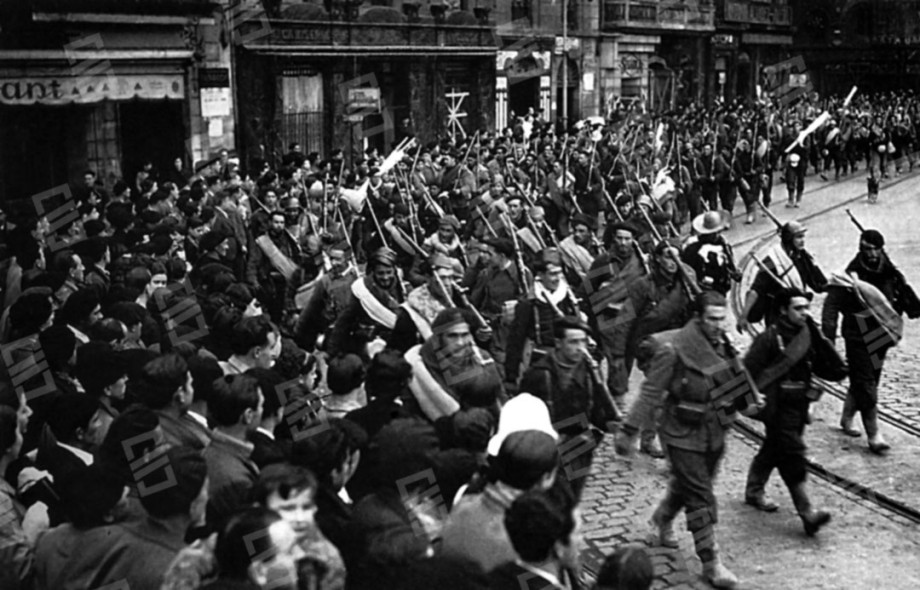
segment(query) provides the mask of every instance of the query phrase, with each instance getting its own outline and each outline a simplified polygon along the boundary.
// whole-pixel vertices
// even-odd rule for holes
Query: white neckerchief
[[[548,299],[552,304],[557,305],[563,301],[568,294],[568,286],[565,280],[560,280],[559,286],[552,292],[546,289],[540,281],[535,281],[534,286],[534,295],[536,299],[544,302]]]

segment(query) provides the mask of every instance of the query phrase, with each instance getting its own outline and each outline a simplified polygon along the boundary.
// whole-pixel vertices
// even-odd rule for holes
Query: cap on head
[[[383,247],[373,252],[369,260],[369,265],[374,267],[379,266],[384,266],[395,267],[397,257],[395,251],[389,248]]]
[[[869,229],[862,232],[860,239],[871,246],[878,248],[883,248],[885,243],[883,235],[877,230],[873,229]]]

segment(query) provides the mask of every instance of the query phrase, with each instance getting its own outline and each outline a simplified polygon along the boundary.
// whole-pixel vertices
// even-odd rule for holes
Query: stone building
[[[372,146],[384,154],[406,134],[415,134],[423,143],[450,136],[471,136],[479,129],[492,129],[497,44],[489,21],[491,9],[466,2],[451,5],[437,1],[391,1],[329,0],[325,2],[282,2],[261,17],[240,19],[236,41],[237,100],[239,111],[239,147],[244,163],[259,159],[276,162],[292,143],[300,143],[304,151],[327,155],[335,148],[342,148],[354,158]]]
[[[7,200],[23,199],[80,180],[85,169],[92,169],[109,188],[118,177],[133,180],[135,172],[148,159],[158,170],[166,170],[177,157],[188,167],[219,149],[234,147],[234,116],[230,92],[230,31],[219,1],[191,0],[83,0],[79,3],[60,0],[3,0],[0,4],[0,186],[0,194]]]
[[[868,90],[893,90],[917,87],[920,82],[920,4],[915,0],[792,0],[795,33],[794,38],[795,54],[803,59],[816,90],[822,93],[846,93],[853,84]]]

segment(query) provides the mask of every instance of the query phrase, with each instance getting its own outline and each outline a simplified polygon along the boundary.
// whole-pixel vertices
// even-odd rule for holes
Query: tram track
[[[890,513],[897,515],[914,523],[920,524],[920,510],[884,493],[827,468],[809,457],[807,461],[807,468],[810,473],[831,485],[865,500]],[[768,243],[775,239],[775,231],[737,242],[732,246],[754,243],[739,265],[739,270],[743,277],[750,277],[755,265],[754,259]],[[900,430],[917,440],[920,447],[920,425],[915,421],[879,406],[879,418],[885,423]],[[759,445],[765,438],[750,422],[740,419],[734,423],[736,431],[743,437]],[[738,318],[743,307],[743,299],[747,289],[743,287],[749,283],[743,278],[741,283],[735,285],[731,292],[730,303],[734,316]],[[822,379],[815,378],[813,384],[822,391],[842,401],[846,399],[846,388]],[[801,220],[813,219],[862,198],[856,197],[807,216]],[[906,176],[888,185],[899,184],[910,177]],[[749,334],[753,337],[758,333],[753,329],[749,329]]]

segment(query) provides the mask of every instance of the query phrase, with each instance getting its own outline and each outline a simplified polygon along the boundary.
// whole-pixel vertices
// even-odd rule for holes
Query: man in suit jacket
[[[249,433],[249,440],[254,447],[250,458],[260,470],[268,464],[286,462],[290,455],[290,449],[277,440],[274,433],[275,428],[282,418],[284,413],[282,396],[278,394],[283,388],[284,378],[274,370],[257,367],[248,370],[245,374],[256,378],[259,384],[259,389],[265,393],[262,417],[259,426]]]
[[[168,443],[175,445],[186,445],[201,451],[210,443],[210,436],[206,429],[185,417],[193,401],[193,380],[186,361],[178,355],[171,354],[159,357],[144,365],[136,390],[141,401],[157,414]]]
[[[506,512],[504,522],[513,547],[518,555],[518,559],[499,566],[490,573],[490,590],[574,590],[581,587],[577,576],[580,539],[574,498],[558,487],[547,491],[530,491],[517,498]]]
[[[230,246],[226,257],[232,264],[235,273],[238,279],[243,280],[249,246],[246,225],[238,207],[240,187],[230,187],[218,195],[212,232],[220,232],[224,235],[230,236],[229,240]]]
[[[209,406],[214,428],[212,443],[206,448],[203,454],[208,466],[209,488],[208,523],[217,526],[248,500],[249,493],[258,476],[259,470],[251,458],[254,445],[248,441],[249,436],[261,423],[264,399],[257,379],[249,375],[227,375],[222,379],[216,379]]]

